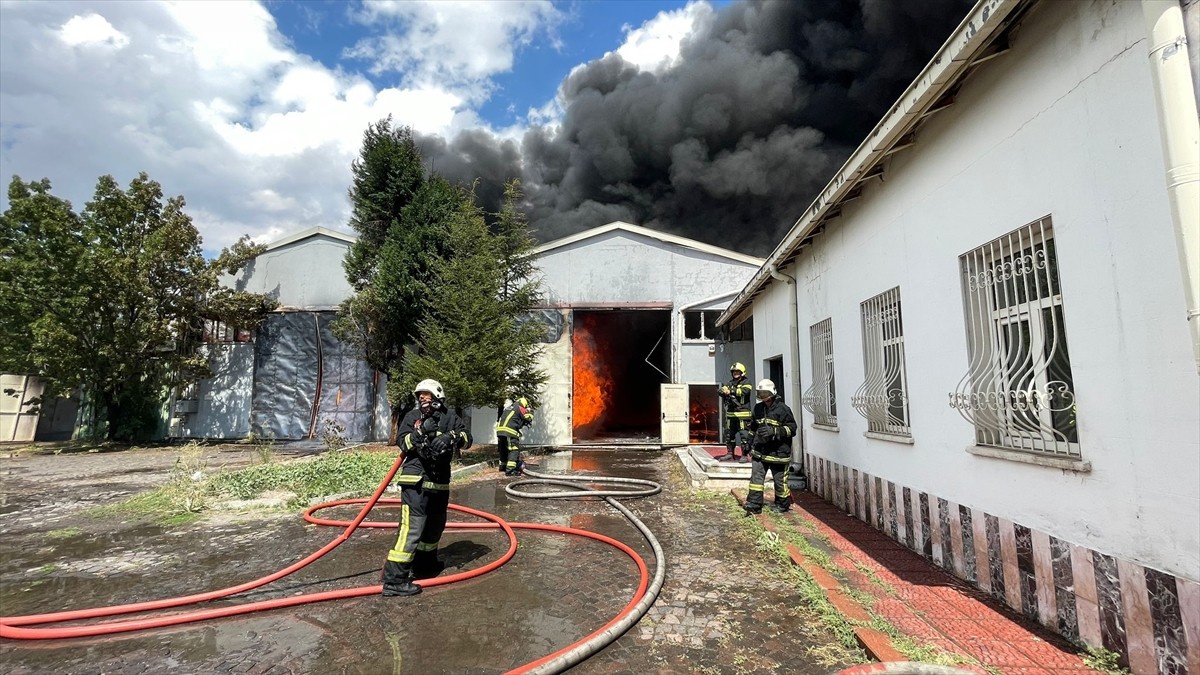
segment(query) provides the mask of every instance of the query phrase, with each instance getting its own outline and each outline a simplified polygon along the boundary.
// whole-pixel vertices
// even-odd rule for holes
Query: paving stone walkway
[[[91,638],[34,642],[0,640],[0,672],[16,675],[184,673],[500,673],[550,653],[599,628],[628,602],[636,581],[629,558],[609,546],[575,537],[519,531],[520,548],[513,560],[495,572],[467,582],[433,588],[412,599],[366,597],[325,602],[162,629]],[[0,457],[0,615],[9,616],[156,599],[230,586],[271,573],[337,537],[339,529],[307,525],[295,513],[250,513],[166,529],[116,517],[98,518],[88,509],[130,496],[165,481],[179,451],[167,449],[104,454]],[[580,451],[556,469],[546,457],[547,470],[649,478],[665,484],[662,495],[625,502],[660,538],[667,560],[667,582],[647,616],[608,647],[571,671],[581,673],[803,673],[825,675],[866,660],[863,651],[846,646],[801,603],[789,572],[756,549],[756,535],[728,495],[691,489],[673,452]],[[451,502],[496,513],[511,521],[571,525],[620,539],[638,551],[654,569],[653,553],[634,528],[607,504],[594,500],[521,501],[503,493],[504,478],[493,470],[452,483]],[[359,530],[332,554],[286,578],[237,599],[256,600],[374,584],[394,531]],[[507,544],[495,530],[450,530],[441,542],[452,573],[494,561]],[[254,461],[250,451],[214,452],[212,461],[232,468]],[[340,507],[322,515],[349,519],[355,508]],[[395,520],[394,511],[380,510],[371,520]]]

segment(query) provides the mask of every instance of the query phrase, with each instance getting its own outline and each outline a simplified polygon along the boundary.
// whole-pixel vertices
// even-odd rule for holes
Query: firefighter
[[[745,509],[750,514],[758,514],[762,512],[764,497],[764,483],[767,470],[772,472],[775,500],[769,510],[779,513],[788,512],[791,503],[788,482],[791,459],[791,445],[797,429],[795,417],[789,407],[778,397],[774,383],[769,379],[763,379],[756,386],[758,402],[754,407],[750,427],[753,440],[751,475]]]
[[[533,421],[534,416],[528,400],[524,397],[519,397],[504,409],[501,416],[496,425],[496,432],[500,457],[499,469],[504,472],[506,476],[520,476],[524,467],[521,457],[519,445],[522,429]]]
[[[383,596],[412,596],[423,590],[413,580],[436,577],[445,568],[437,555],[438,545],[447,520],[451,456],[455,450],[470,447],[472,439],[464,423],[453,411],[446,409],[442,385],[436,380],[424,379],[413,390],[419,406],[408,413],[400,423],[397,444],[405,454],[404,464],[395,480],[401,487],[401,508],[397,539],[389,553],[383,571]]]
[[[725,404],[726,416],[726,454],[718,458],[718,462],[731,461],[735,458],[735,448],[741,448],[741,463],[750,462],[747,431],[749,425],[751,412],[750,407],[753,387],[746,379],[746,370],[744,365],[739,362],[730,366],[731,378],[729,383],[721,387],[718,392]]]

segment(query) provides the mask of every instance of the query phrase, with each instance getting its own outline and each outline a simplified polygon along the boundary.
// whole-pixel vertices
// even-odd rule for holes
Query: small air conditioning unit
[[[194,399],[189,399],[187,400],[177,400],[175,404],[175,412],[177,415],[192,414],[197,413],[199,401]]]

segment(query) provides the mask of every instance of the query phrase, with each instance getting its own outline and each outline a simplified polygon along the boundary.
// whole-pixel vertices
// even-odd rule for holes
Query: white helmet
[[[771,379],[762,379],[757,383],[756,390],[759,392],[768,392],[773,398],[777,394],[775,385]]]
[[[442,385],[437,381],[433,379],[424,379],[416,385],[413,391],[414,396],[423,391],[428,392],[436,399],[440,400],[444,398],[444,391]]]

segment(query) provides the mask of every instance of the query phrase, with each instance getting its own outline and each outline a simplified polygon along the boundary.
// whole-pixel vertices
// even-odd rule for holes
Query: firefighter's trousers
[[[383,582],[395,584],[412,578],[414,562],[419,563],[436,561],[438,546],[446,525],[449,496],[449,484],[440,484],[427,480],[424,476],[404,474],[395,480],[402,485],[400,514],[396,542],[388,554],[383,573]]]
[[[518,470],[521,460],[521,456],[518,438],[502,435],[498,435],[498,445],[500,457],[499,470],[506,472],[514,472]]]
[[[790,457],[780,457],[765,455],[755,452],[752,456],[751,476],[746,503],[747,508],[761,509],[764,501],[764,484],[767,471],[771,471],[774,485],[775,505],[781,507],[787,507],[790,503],[790,490],[788,486],[788,480],[790,469]]]

